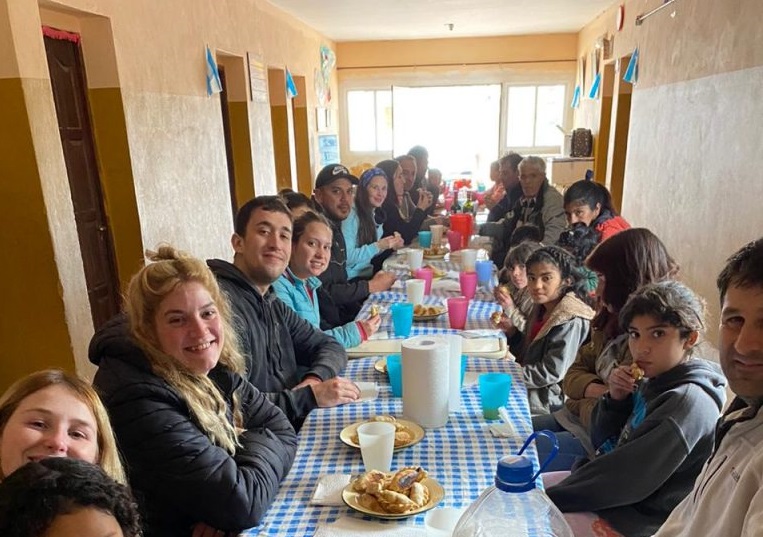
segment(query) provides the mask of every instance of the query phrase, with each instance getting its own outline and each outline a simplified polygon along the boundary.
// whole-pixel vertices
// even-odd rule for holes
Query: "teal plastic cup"
[[[395,303],[390,306],[390,310],[395,337],[409,337],[413,321],[413,314],[414,304],[407,302],[403,303]]]
[[[488,420],[495,420],[499,419],[498,409],[507,404],[512,384],[512,378],[510,374],[502,373],[485,373],[479,376],[479,388],[483,413],[483,417]]]
[[[395,354],[386,356],[386,366],[393,397],[402,397],[402,375],[401,354]]]
[[[431,231],[418,231],[419,246],[422,248],[430,248],[432,243],[432,235]]]

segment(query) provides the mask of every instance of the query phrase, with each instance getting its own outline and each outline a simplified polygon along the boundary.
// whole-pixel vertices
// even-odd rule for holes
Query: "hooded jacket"
[[[725,380],[717,364],[697,358],[678,365],[659,376],[643,381],[636,392],[620,402],[605,395],[599,401],[592,415],[592,439],[599,453],[593,460],[574,470],[570,476],[547,490],[549,497],[563,512],[594,511],[627,537],[651,536],[690,491],[712,449],[714,426],[725,400]]]
[[[240,347],[246,361],[248,380],[284,411],[293,424],[298,425],[317,404],[312,389],[308,386],[293,390],[306,376],[310,375],[326,380],[336,376],[347,366],[347,356],[342,346],[333,338],[325,334],[300,317],[277,297],[271,287],[263,296],[236,266],[223,260],[209,260],[208,265],[215,275],[222,290],[226,293],[234,314],[234,327],[239,337]]]
[[[527,387],[531,414],[549,414],[551,408],[562,405],[564,397],[561,387],[561,383],[567,370],[573,362],[579,348],[589,335],[590,320],[594,315],[594,311],[571,292],[564,296],[551,313],[543,327],[531,342],[524,344],[525,349],[520,355],[519,361],[522,366],[524,381]],[[526,325],[527,332],[541,311],[537,306]]]
[[[286,416],[255,388],[238,375],[219,364],[208,374],[228,405],[229,419],[233,395],[237,394],[242,404],[244,432],[238,436],[240,444],[233,455],[215,445],[199,427],[182,396],[162,378],[154,374],[144,354],[129,335],[127,319],[119,315],[95,334],[89,348],[89,360],[99,367],[94,380],[94,385],[108,410],[119,448],[125,462],[129,480],[144,513],[146,537],[190,537],[192,526],[200,521],[221,530],[235,532],[258,524],[277,492],[280,482],[289,471],[295,455],[297,443],[296,435]]]
[[[631,227],[629,223],[625,219],[620,216],[613,216],[609,213],[610,214],[609,218],[604,219],[599,222],[595,222],[594,227],[600,233],[599,243],[618,233]]]
[[[319,299],[317,291],[322,284],[319,278],[312,276],[303,281],[296,277],[288,266],[287,273],[283,275],[273,284],[273,288],[280,300],[292,309],[302,318],[306,320],[316,328],[320,328]],[[363,339],[357,322],[352,322],[342,326],[326,330],[325,333],[336,339],[344,348],[350,348],[361,344]]]
[[[690,493],[674,510],[654,537],[758,537],[763,527],[763,416],[760,401],[748,403],[738,397],[732,402],[717,428],[714,454],[708,461]]]
[[[348,279],[352,279],[357,277],[370,278],[373,273],[371,262],[372,259],[381,252],[376,243],[374,242],[360,246],[357,245],[360,222],[356,207],[354,203],[348,217],[341,222],[341,228],[345,243],[347,252],[347,262],[346,267]],[[383,225],[376,220],[377,212],[383,213],[383,211],[375,210],[374,212],[375,222],[375,240],[378,241],[382,236]],[[386,214],[381,220],[386,221]]]

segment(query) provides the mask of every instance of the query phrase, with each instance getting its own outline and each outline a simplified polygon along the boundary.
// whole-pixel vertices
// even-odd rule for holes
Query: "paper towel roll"
[[[457,334],[451,334],[446,336],[449,343],[449,379],[448,383],[449,389],[449,412],[456,412],[460,411],[461,405],[461,381],[460,377],[461,369],[462,343],[463,339],[461,335]]]
[[[401,345],[403,388],[402,399],[404,416],[426,428],[437,428],[445,425],[448,421],[449,403],[449,378],[450,342],[442,336],[417,336],[403,341]]]

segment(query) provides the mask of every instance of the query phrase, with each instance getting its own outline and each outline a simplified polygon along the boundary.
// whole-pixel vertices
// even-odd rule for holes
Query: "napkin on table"
[[[354,382],[360,390],[360,397],[353,403],[358,403],[362,402],[375,400],[378,396],[378,384],[375,382]]]
[[[356,537],[360,535],[371,535],[375,537],[424,537],[428,534],[425,529],[396,523],[390,523],[386,524],[350,517],[341,517],[332,523],[326,524],[320,524],[314,533],[314,537]]]
[[[327,506],[340,506],[344,505],[342,498],[342,491],[350,482],[352,476],[348,474],[331,474],[320,477],[309,503],[312,505]]]

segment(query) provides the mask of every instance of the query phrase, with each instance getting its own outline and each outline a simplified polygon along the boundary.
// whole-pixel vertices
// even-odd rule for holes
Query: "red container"
[[[450,229],[460,233],[462,238],[462,248],[466,248],[468,245],[471,238],[473,227],[473,215],[469,214],[454,214],[450,216]]]

